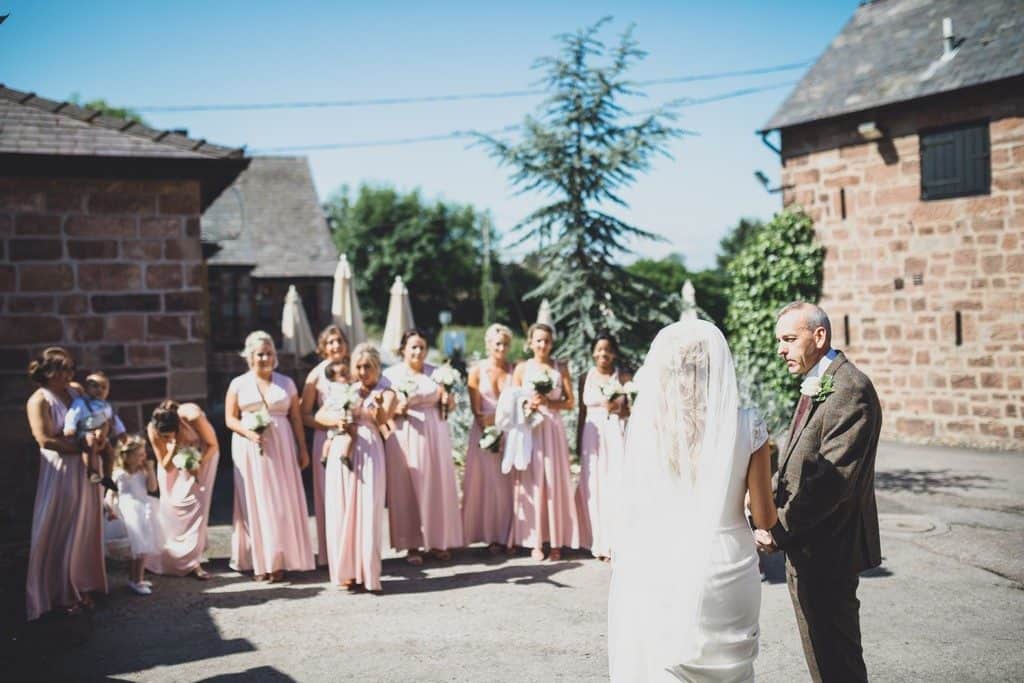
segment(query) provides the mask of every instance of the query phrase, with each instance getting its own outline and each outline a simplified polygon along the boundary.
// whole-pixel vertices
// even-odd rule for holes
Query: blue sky
[[[59,100],[78,92],[84,99],[101,97],[120,105],[179,105],[382,98],[526,89],[537,77],[532,60],[558,49],[553,35],[585,26],[608,14],[615,18],[604,36],[610,43],[628,23],[636,23],[635,36],[649,55],[632,73],[637,80],[758,68],[816,58],[856,9],[857,0],[696,2],[405,2],[154,2],[0,0],[0,12],[12,15],[0,28],[0,83]],[[708,97],[744,88],[779,85],[765,92],[682,109],[679,126],[700,132],[672,143],[673,160],[661,159],[624,194],[631,207],[618,213],[635,224],[664,236],[666,243],[634,245],[640,255],[658,257],[677,250],[693,268],[711,265],[719,239],[741,216],[768,217],[779,208],[778,195],[768,195],[752,176],[759,168],[776,181],[780,162],[754,133],[770,116],[806,69],[648,88],[648,99],[628,102],[639,110],[679,97]],[[537,97],[390,106],[256,111],[142,113],[156,127],[187,127],[191,135],[225,145],[247,145],[250,150],[418,137],[469,129],[488,130],[516,123],[540,101]],[[326,198],[343,184],[383,183],[491,211],[498,229],[505,232],[544,198],[515,194],[504,171],[480,148],[469,148],[462,139],[412,144],[303,152],[310,160],[319,196]]]

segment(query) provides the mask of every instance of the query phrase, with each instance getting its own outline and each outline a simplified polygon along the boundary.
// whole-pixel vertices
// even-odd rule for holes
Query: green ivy
[[[795,300],[818,302],[822,289],[824,248],[814,243],[813,221],[800,209],[788,210],[779,213],[745,245],[728,266],[732,283],[726,325],[744,399],[758,408],[774,434],[787,426],[799,393],[800,378],[790,374],[777,354],[777,343],[774,332],[778,309]]]

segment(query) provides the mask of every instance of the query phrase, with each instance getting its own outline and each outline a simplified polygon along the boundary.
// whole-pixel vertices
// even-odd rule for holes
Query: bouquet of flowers
[[[449,363],[445,363],[434,370],[430,378],[443,388],[446,393],[450,394],[454,388],[461,380],[461,374]],[[442,417],[446,419],[448,415],[448,406],[446,401],[442,401],[441,406]]]
[[[333,383],[329,390],[326,403],[331,409],[339,411],[343,413],[343,419],[347,422],[352,420],[351,412],[353,408],[361,402],[362,398],[359,393],[359,385],[355,383],[351,384],[339,383]]]
[[[500,443],[503,432],[494,425],[485,428],[478,442],[480,448],[496,454],[500,452]]]
[[[621,397],[625,397],[630,404],[635,400],[637,392],[636,386],[632,380],[628,381],[624,383],[620,383],[616,377],[612,377],[601,389],[602,396],[609,402],[616,400]]]
[[[418,390],[418,383],[414,377],[408,377],[403,380],[394,387],[395,391],[403,396],[408,401]]]
[[[172,464],[178,469],[184,471],[195,471],[199,466],[201,457],[199,451],[192,447],[185,447],[177,449],[172,459]]]
[[[253,411],[245,411],[242,416],[242,424],[245,429],[261,434],[272,425],[272,418],[266,406],[265,405]],[[263,450],[261,446],[257,446],[257,450],[260,455],[263,455]]]
[[[529,376],[525,380],[524,385],[530,388],[536,393],[545,396],[553,390],[556,384],[560,379],[558,374],[549,370],[543,370]],[[526,406],[525,412],[529,423],[532,428],[536,427],[543,422],[544,417],[543,414]]]

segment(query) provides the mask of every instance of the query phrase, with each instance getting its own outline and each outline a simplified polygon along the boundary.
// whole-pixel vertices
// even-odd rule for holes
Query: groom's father
[[[857,590],[859,572],[880,565],[879,529],[874,489],[875,457],[882,419],[880,403],[872,383],[844,354],[831,348],[831,325],[825,312],[813,303],[795,302],[780,310],[776,327],[778,350],[790,373],[804,376],[801,394],[781,458],[775,499],[780,520],[771,531],[775,545],[787,554],[787,579],[812,680],[825,682],[868,681],[861,644]]]

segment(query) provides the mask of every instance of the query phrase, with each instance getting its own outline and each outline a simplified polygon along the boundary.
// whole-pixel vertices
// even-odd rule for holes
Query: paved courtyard
[[[263,585],[230,571],[226,564],[229,528],[220,524],[212,530],[212,582],[155,578],[155,596],[141,599],[128,592],[124,566],[112,564],[111,593],[93,616],[40,625],[27,632],[11,680],[37,680],[212,681],[219,680],[314,681],[352,680],[491,681],[600,680],[606,678],[605,605],[610,568],[584,554],[571,554],[561,563],[534,563],[527,556],[491,558],[482,547],[464,550],[450,563],[430,562],[416,569],[395,558],[385,560],[384,595],[348,594],[326,584],[326,570],[293,576],[289,584]],[[884,566],[862,578],[860,595],[866,660],[875,681],[1012,681],[1024,676],[1024,454],[999,454],[885,444],[879,454],[877,485],[881,516]],[[808,681],[779,557],[772,557],[762,596],[762,639],[757,671],[759,681]]]

